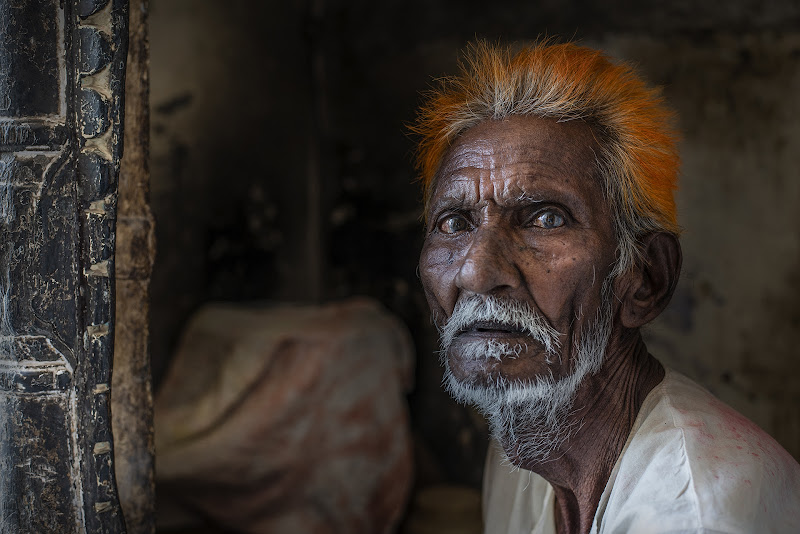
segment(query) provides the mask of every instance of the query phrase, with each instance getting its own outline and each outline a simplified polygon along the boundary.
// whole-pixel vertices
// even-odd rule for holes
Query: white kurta
[[[628,439],[601,497],[591,530],[592,534],[633,533],[723,532],[728,533],[800,533],[800,465],[764,431],[685,376],[667,369],[665,378],[645,399]],[[554,493],[549,483],[534,473],[502,464],[502,455],[493,444],[488,455],[484,477],[484,519],[486,534],[555,534],[554,513]]]

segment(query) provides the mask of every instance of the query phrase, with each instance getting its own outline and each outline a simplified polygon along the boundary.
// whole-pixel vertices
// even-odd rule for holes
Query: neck
[[[637,330],[612,340],[606,350],[606,356],[602,369],[595,375],[586,377],[577,391],[568,424],[574,424],[576,429],[558,450],[553,451],[547,460],[528,463],[507,449],[506,453],[514,464],[539,474],[553,486],[556,498],[556,524],[558,532],[589,532],[603,491],[613,468],[626,442],[645,397],[664,378],[664,368],[648,352]]]

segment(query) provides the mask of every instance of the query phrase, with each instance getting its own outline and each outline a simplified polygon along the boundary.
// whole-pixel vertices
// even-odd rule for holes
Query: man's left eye
[[[546,210],[537,214],[533,221],[533,226],[549,229],[556,228],[564,225],[565,221],[564,217],[558,212],[554,210]]]

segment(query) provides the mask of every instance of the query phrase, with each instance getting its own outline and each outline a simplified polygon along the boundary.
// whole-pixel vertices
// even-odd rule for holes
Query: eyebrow
[[[529,205],[544,204],[551,202],[562,202],[562,198],[551,198],[554,197],[563,197],[563,193],[543,194],[531,194],[522,192],[517,195],[506,199],[501,197],[498,204],[503,207],[513,208],[517,208]],[[454,210],[463,210],[472,208],[475,205],[463,194],[446,194],[430,204],[428,216],[432,217],[436,213]]]
[[[548,188],[544,193],[528,193],[522,190],[514,196],[510,195],[507,198],[502,196],[498,199],[505,205],[512,205],[533,203],[535,204],[553,201],[547,197],[561,197],[565,196],[565,192]],[[431,206],[441,207],[439,206],[456,207],[463,206],[468,202],[466,194],[460,193],[443,193],[437,201],[431,203]],[[566,194],[570,198],[574,195]]]
[[[429,210],[431,216],[435,212],[457,209],[462,209],[466,207],[468,202],[465,195],[445,195],[430,203]]]
[[[511,202],[513,204],[527,204],[531,203],[535,204],[547,202],[546,197],[540,194],[539,195],[535,195],[523,192],[521,192],[517,197],[513,198]]]

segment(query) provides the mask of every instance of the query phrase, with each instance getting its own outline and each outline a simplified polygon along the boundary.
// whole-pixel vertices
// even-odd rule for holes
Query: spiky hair
[[[597,174],[601,179],[614,217],[619,249],[616,272],[624,272],[639,257],[641,237],[651,232],[662,231],[679,234],[673,193],[676,187],[679,164],[672,113],[666,106],[659,90],[648,86],[629,65],[612,61],[599,51],[571,43],[555,44],[545,41],[516,49],[479,41],[466,49],[458,75],[439,80],[437,87],[429,92],[411,129],[420,137],[417,155],[417,166],[424,191],[426,208],[431,195],[436,176],[447,150],[459,135],[482,121],[502,118],[512,115],[529,115],[566,120],[582,120],[591,126],[600,145],[597,155]]]

